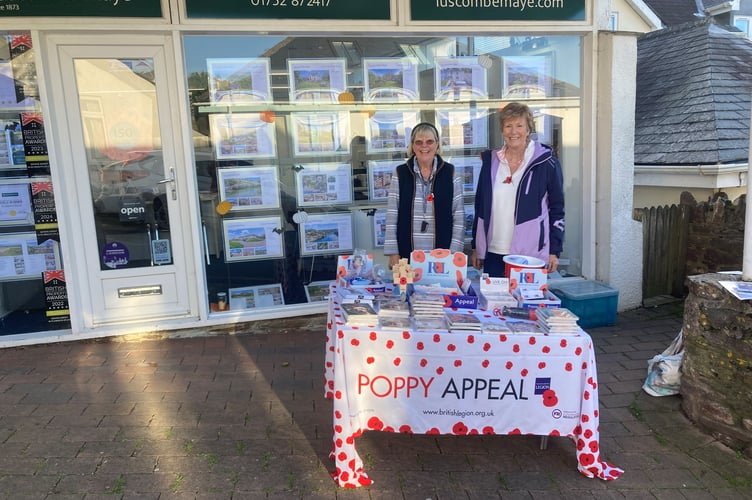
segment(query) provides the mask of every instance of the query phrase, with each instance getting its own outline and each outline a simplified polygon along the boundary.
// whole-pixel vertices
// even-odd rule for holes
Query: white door
[[[164,320],[196,316],[190,289],[196,289],[188,280],[191,246],[183,231],[190,226],[185,199],[186,173],[172,132],[180,129],[174,92],[170,92],[168,58],[171,62],[168,37],[131,37],[120,35],[115,38],[100,37],[83,38],[51,37],[49,41],[52,99],[62,98],[65,112],[57,102],[55,123],[60,147],[66,153],[61,155],[61,170],[65,179],[67,213],[80,218],[80,227],[72,228],[69,234],[76,238],[73,260],[66,265],[66,276],[73,267],[74,275],[67,280],[82,280],[80,295],[84,326],[91,329],[104,325],[145,322],[157,324]]]

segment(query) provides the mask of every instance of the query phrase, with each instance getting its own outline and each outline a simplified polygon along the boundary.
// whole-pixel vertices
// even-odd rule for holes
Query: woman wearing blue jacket
[[[548,272],[556,271],[563,245],[564,231],[564,198],[562,168],[551,148],[531,139],[531,134],[534,130],[533,114],[527,105],[519,103],[510,103],[500,110],[500,126],[505,145],[500,149],[484,151],[481,155],[482,160],[475,200],[475,216],[473,221],[471,262],[475,268],[496,277],[505,276],[503,257],[510,254],[536,257],[546,262]]]

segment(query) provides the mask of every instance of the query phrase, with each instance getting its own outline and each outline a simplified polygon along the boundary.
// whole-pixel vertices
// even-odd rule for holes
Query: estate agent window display
[[[551,37],[545,54],[526,54],[508,37],[468,37],[357,37],[347,54],[338,52],[337,39],[319,36],[241,36],[185,35],[184,40],[190,107],[194,130],[196,166],[207,261],[206,270],[208,301],[215,304],[217,293],[257,286],[272,286],[283,291],[275,306],[322,302],[309,288],[333,277],[337,257],[362,247],[375,255],[376,260],[388,267],[388,195],[395,168],[405,162],[412,131],[421,122],[434,125],[443,160],[454,165],[461,186],[459,234],[451,240],[466,248],[470,239],[466,207],[472,207],[480,169],[479,154],[491,144],[501,143],[495,112],[507,98],[527,97],[538,118],[551,112],[565,98],[569,109],[579,109],[579,78],[580,42],[578,37]],[[555,141],[561,141],[552,127],[540,131]],[[475,54],[467,51],[470,46],[480,47]],[[566,56],[567,65],[554,64]],[[232,303],[224,311],[237,312]]]

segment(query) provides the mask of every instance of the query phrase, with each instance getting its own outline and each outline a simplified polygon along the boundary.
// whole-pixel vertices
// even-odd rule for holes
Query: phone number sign
[[[187,17],[194,19],[329,19],[366,20],[390,20],[390,0],[370,0],[366,1],[358,0],[217,0],[210,2],[203,0],[186,0]]]

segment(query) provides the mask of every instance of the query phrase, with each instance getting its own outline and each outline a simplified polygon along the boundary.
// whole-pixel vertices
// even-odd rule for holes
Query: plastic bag
[[[681,377],[681,365],[684,351],[683,346],[683,334],[681,330],[678,335],[664,352],[653,357],[648,363],[648,375],[642,387],[644,391],[653,396],[664,396],[675,395],[679,393]]]

